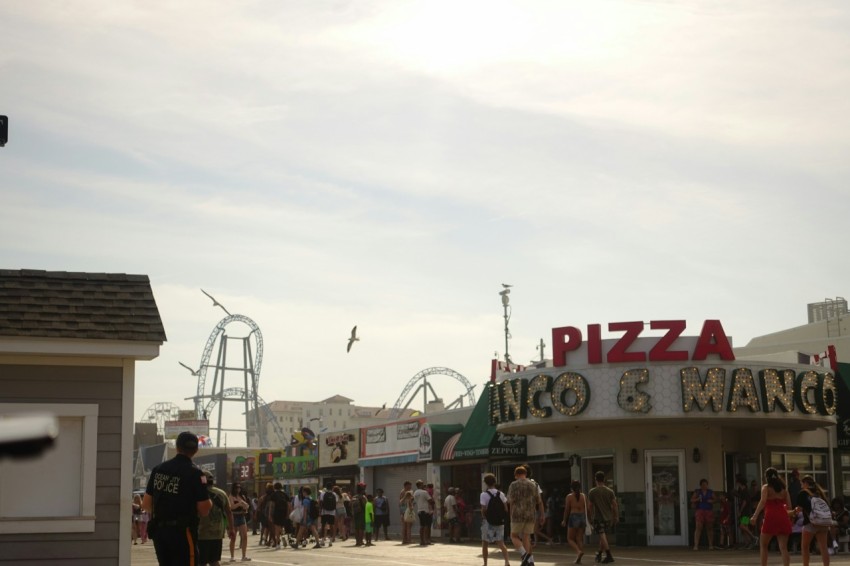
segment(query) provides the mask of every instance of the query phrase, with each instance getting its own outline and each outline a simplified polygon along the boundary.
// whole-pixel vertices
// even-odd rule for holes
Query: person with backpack
[[[483,477],[486,488],[480,495],[480,506],[482,517],[481,530],[483,565],[487,566],[488,558],[489,544],[495,544],[502,553],[506,566],[510,566],[507,547],[504,542],[504,526],[507,515],[507,496],[495,487],[496,479],[495,474],[489,473]]]
[[[801,540],[802,562],[803,566],[809,566],[811,541],[813,536],[817,542],[823,566],[829,566],[830,560],[828,551],[827,538],[828,533],[833,524],[832,513],[827,501],[825,492],[815,481],[812,476],[806,475],[801,479],[802,487],[796,501],[797,508],[802,511],[804,519]]]
[[[352,519],[355,535],[356,547],[364,546],[365,524],[365,514],[366,498],[365,494],[366,484],[360,481],[356,487],[356,493],[351,501]]]
[[[777,470],[772,467],[765,469],[765,483],[762,487],[760,499],[751,519],[751,523],[755,524],[760,512],[765,511],[759,539],[761,566],[767,566],[769,544],[772,538],[776,537],[783,561],[784,566],[789,566],[790,560],[787,545],[792,528],[788,512],[791,508],[790,496],[785,483],[780,477]]]
[[[320,497],[321,515],[321,530],[322,540],[327,539],[327,547],[332,546],[335,539],[335,534],[336,512],[338,502],[338,498],[333,488],[327,487]]]
[[[208,515],[200,518],[198,529],[198,564],[202,566],[220,566],[223,547],[223,538],[226,532],[231,540],[235,539],[236,533],[232,511],[227,493],[215,486],[214,477],[211,472],[205,471],[208,493],[213,505]]]
[[[313,548],[321,548],[321,539],[317,528],[320,518],[321,510],[318,502],[311,498],[312,492],[311,488],[305,486],[302,490],[302,497],[301,501],[302,513],[302,517],[300,527],[293,548],[295,550],[301,550],[301,541],[308,537],[308,532],[314,536],[316,542]]]

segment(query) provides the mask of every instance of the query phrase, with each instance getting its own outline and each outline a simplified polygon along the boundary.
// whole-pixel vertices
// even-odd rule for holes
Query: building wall
[[[808,324],[753,338],[745,347],[733,349],[737,358],[764,359],[763,354],[769,354],[788,351],[796,351],[811,354],[819,354],[825,351],[828,345],[835,345],[838,359],[842,361],[850,360],[850,317],[843,316],[828,325],[826,321]]]
[[[18,534],[0,535],[0,563],[25,563],[29,566],[55,564],[58,556],[64,565],[115,566],[119,564],[119,541],[122,535],[120,522],[122,497],[129,500],[130,494],[121,494],[121,474],[123,371],[121,359],[111,362],[112,366],[25,365],[5,363],[0,358],[0,388],[3,403],[73,403],[98,404],[95,512],[96,516],[94,532],[80,533]],[[45,494],[50,494],[50,486],[45,486]],[[33,493],[34,498],[43,494]]]

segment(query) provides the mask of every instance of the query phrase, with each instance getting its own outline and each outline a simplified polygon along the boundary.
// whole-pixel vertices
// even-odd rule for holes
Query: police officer
[[[207,479],[203,472],[192,464],[192,457],[198,452],[198,437],[190,432],[181,432],[176,441],[177,456],[153,468],[143,500],[143,506],[152,516],[149,527],[153,527],[152,536],[157,557],[160,566],[195,566],[198,554],[197,543],[197,533],[199,517],[208,515],[212,506],[207,487]]]

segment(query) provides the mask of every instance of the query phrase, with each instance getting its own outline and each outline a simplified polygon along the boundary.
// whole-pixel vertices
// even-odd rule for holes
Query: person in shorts
[[[538,485],[527,478],[527,469],[523,466],[517,466],[514,471],[515,479],[510,485],[507,493],[508,509],[511,525],[511,541],[521,557],[521,566],[530,566],[534,564],[534,559],[532,554],[531,535],[535,532],[538,520],[542,526],[545,519],[543,503]]]
[[[388,530],[390,522],[389,507],[389,502],[388,498],[384,496],[384,492],[382,488],[377,488],[375,493],[374,502],[375,522],[374,529],[375,541],[379,540],[381,528],[383,528],[385,540],[390,540],[388,534]]]
[[[714,492],[709,488],[707,479],[701,479],[699,485],[699,489],[694,491],[691,497],[691,502],[695,507],[695,521],[694,544],[694,550],[698,550],[702,532],[705,528],[709,551],[714,549],[714,531],[713,527],[714,519],[714,514],[713,507],[715,500]]]
[[[321,522],[320,533],[323,541],[328,547],[332,546],[335,539],[335,533],[336,511],[339,500],[337,495],[333,488],[329,486],[320,494],[315,503],[319,505],[321,509]]]
[[[414,506],[418,516],[420,525],[420,546],[428,546],[431,542],[431,533],[432,515],[430,511],[433,505],[433,498],[425,488],[425,483],[421,480],[417,480],[416,485],[417,489],[413,493]]]
[[[480,506],[482,518],[481,527],[482,547],[483,565],[487,566],[489,548],[489,544],[495,544],[502,553],[504,560],[506,566],[510,566],[508,555],[508,551],[504,542],[504,524],[500,525],[490,525],[487,520],[486,515],[486,511],[490,501],[493,497],[498,497],[502,500],[503,504],[507,505],[507,498],[505,494],[495,488],[496,478],[494,474],[488,473],[483,478],[486,488],[481,494],[480,499]]]
[[[605,485],[605,473],[599,470],[595,475],[596,486],[589,491],[587,495],[588,512],[594,529],[599,538],[599,545],[595,562],[608,563],[614,562],[606,535],[616,526],[619,519],[618,505],[614,492]],[[606,556],[602,557],[603,552]]]

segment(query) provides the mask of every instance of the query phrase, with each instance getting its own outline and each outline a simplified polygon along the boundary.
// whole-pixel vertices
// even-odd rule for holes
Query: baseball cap
[[[188,431],[184,431],[179,434],[176,440],[176,448],[183,450],[197,450],[199,443],[198,437],[194,434]]]

